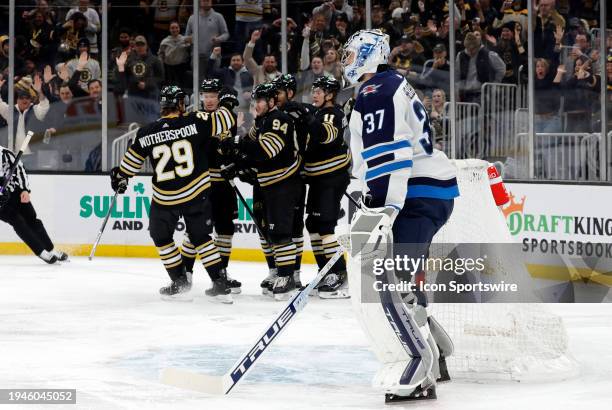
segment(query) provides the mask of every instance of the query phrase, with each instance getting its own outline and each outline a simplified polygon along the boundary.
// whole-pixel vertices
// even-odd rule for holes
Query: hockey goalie
[[[374,385],[385,390],[385,402],[417,400],[436,398],[436,382],[449,379],[444,359],[453,352],[452,342],[443,329],[428,312],[426,295],[418,290],[395,292],[390,285],[421,281],[423,272],[401,272],[385,267],[384,272],[375,272],[375,262],[399,256],[413,258],[426,257],[433,237],[451,216],[455,197],[459,195],[455,167],[443,152],[433,148],[431,130],[427,112],[415,91],[401,75],[387,65],[389,50],[388,37],[379,30],[362,30],[351,36],[344,48],[342,63],[345,78],[352,84],[361,83],[349,123],[354,176],[361,182],[363,196],[362,207],[354,216],[351,223],[351,249],[348,268],[352,302],[359,320],[382,366],[374,378]]]

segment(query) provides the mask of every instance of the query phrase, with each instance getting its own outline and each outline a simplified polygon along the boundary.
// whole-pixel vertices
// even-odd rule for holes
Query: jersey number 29
[[[171,146],[165,145],[159,145],[154,147],[152,151],[153,158],[159,160],[155,168],[158,182],[175,179],[177,175],[180,177],[185,177],[190,176],[194,169],[193,152],[192,147],[190,142],[186,140],[179,140],[174,142]],[[163,171],[172,157],[177,164],[173,170]]]

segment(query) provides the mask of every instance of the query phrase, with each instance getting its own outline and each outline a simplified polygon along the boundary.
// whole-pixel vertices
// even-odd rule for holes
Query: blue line
[[[364,150],[361,154],[364,160],[366,160],[370,158],[386,152],[397,150],[403,148],[408,148],[412,146],[408,140],[401,140],[387,145],[372,148]]]

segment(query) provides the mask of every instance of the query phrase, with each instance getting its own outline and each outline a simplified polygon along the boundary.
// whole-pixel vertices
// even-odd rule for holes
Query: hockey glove
[[[111,179],[111,186],[114,191],[120,194],[124,194],[127,189],[128,183],[128,178],[120,172],[119,167],[114,167],[111,171],[110,175]]]
[[[238,136],[233,137],[228,137],[221,140],[219,144],[218,148],[222,155],[227,157],[232,158],[238,157],[239,151],[239,143]]]
[[[308,115],[312,116],[304,105],[293,101],[289,101],[283,106],[283,110],[289,115],[296,120],[305,119]]]
[[[7,190],[1,194],[0,195],[0,210],[1,210],[9,203],[10,199],[10,192]]]
[[[236,177],[237,171],[236,165],[234,163],[230,163],[232,164],[225,165],[221,167],[220,173],[223,178],[227,181],[231,181],[232,180]]]
[[[237,96],[233,93],[231,89],[224,87],[219,94],[219,106],[224,107],[231,111],[236,107],[239,106],[239,102]]]
[[[343,111],[345,116],[347,120],[347,122],[350,121],[350,117],[354,107],[355,103],[355,98],[351,97],[344,103],[343,107]]]

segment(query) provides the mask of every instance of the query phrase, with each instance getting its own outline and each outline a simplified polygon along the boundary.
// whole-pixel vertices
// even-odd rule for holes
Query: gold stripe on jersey
[[[236,11],[236,16],[239,17],[262,17],[263,15],[263,13],[262,12],[258,12],[246,10],[241,10],[243,11]]]
[[[322,124],[326,131],[327,135],[324,141],[322,141],[322,144],[328,144],[332,142],[336,139],[338,134],[338,129],[332,124],[334,123],[327,122],[323,122]]]
[[[133,176],[140,171],[144,162],[144,159],[130,148],[125,153],[122,159],[120,166],[120,171],[129,176]]]
[[[256,140],[257,136],[257,130],[254,125],[249,129],[248,135],[253,141]]]
[[[221,170],[218,168],[209,168],[210,181],[213,182],[221,182],[225,181],[220,172]]]
[[[301,161],[299,158],[294,161],[294,163],[288,167],[287,167],[273,171],[262,173],[257,173],[257,178],[259,183],[262,187],[270,185],[278,182],[282,180],[287,178],[292,175],[295,174],[299,167]]]
[[[269,158],[272,158],[279,154],[283,148],[285,144],[281,137],[274,133],[266,132],[259,138],[259,142],[260,146],[264,149]]]
[[[195,185],[200,183],[203,179],[208,179],[209,175],[209,171],[204,171],[202,174],[190,182],[190,183],[183,187],[177,190],[171,191],[169,191],[163,190],[154,185],[153,187],[154,191],[155,191],[161,194],[168,195],[174,195],[179,194],[188,190]]]
[[[181,254],[179,250],[176,246],[174,242],[170,243],[170,244],[157,248],[160,257],[165,268],[168,269],[178,266],[182,263],[182,259]]]
[[[349,165],[351,161],[351,156],[350,152],[348,152],[337,156],[323,161],[311,163],[307,161],[304,166],[304,174],[308,176],[316,176],[333,172]]]
[[[210,187],[210,183],[208,171],[206,171],[184,188],[176,191],[164,191],[153,185],[154,192],[153,193],[153,200],[160,205],[167,205],[165,206],[175,205],[187,202],[193,199]]]

